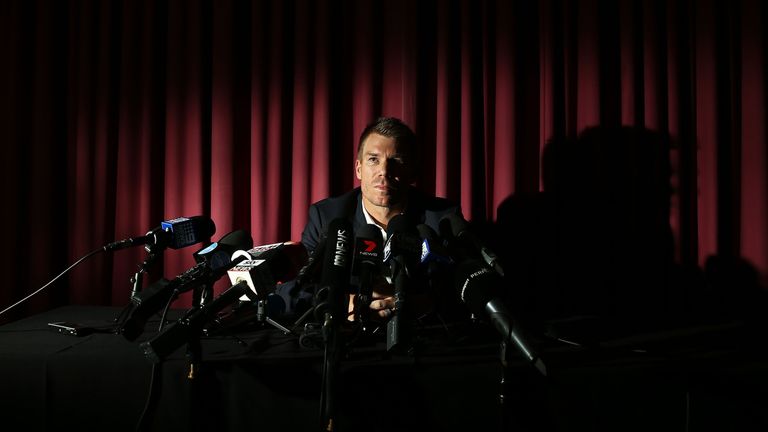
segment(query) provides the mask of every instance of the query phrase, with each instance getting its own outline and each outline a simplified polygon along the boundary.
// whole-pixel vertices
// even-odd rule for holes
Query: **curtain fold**
[[[2,271],[9,279],[0,294],[0,305],[8,305],[37,288],[86,253],[116,239],[142,235],[168,217],[210,215],[218,227],[214,240],[235,229],[248,229],[256,244],[300,239],[309,204],[357,185],[353,169],[358,133],[377,115],[393,115],[412,125],[422,140],[419,186],[460,203],[467,218],[492,230],[501,206],[512,197],[541,194],[545,190],[543,156],[550,140],[575,137],[588,127],[628,125],[669,134],[672,145],[667,154],[674,188],[669,211],[677,264],[703,267],[712,254],[743,260],[757,271],[764,287],[768,281],[768,162],[766,69],[768,64],[768,7],[758,0],[724,1],[512,1],[236,0],[73,2],[11,0],[1,7],[3,70],[2,132],[3,142],[4,224],[9,230]],[[9,316],[16,317],[66,302],[122,305],[128,302],[131,276],[146,255],[140,248],[95,257]],[[146,278],[172,277],[193,265],[193,248],[167,251]]]

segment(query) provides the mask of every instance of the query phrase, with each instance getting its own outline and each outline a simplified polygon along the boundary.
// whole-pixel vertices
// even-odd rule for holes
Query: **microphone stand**
[[[509,369],[509,363],[508,359],[509,353],[507,340],[503,340],[500,344],[500,361],[502,369],[500,384],[499,402],[501,418],[500,419],[500,431],[504,432],[510,430],[509,426],[509,415],[507,414],[508,406],[508,391],[509,379],[508,375]]]
[[[341,348],[343,345],[341,338],[340,323],[336,320],[340,317],[335,317],[333,311],[325,313],[325,320],[322,331],[325,348],[322,383],[323,387],[321,407],[322,413],[321,419],[323,430],[330,432],[334,431],[334,422],[336,414],[335,400],[339,366],[341,354]]]
[[[130,281],[132,285],[130,300],[132,300],[143,288],[143,276],[156,261],[162,251],[150,246],[146,246],[145,249],[148,253],[144,261],[140,264],[137,272],[131,277]]]
[[[500,418],[499,423],[500,431],[504,432],[511,431],[531,432],[541,430],[550,430],[546,421],[547,415],[541,411],[546,399],[541,393],[546,385],[546,375],[534,371],[527,365],[516,370],[511,366],[517,349],[512,338],[508,337],[500,342],[500,359],[502,370],[500,382],[499,398]]]
[[[202,346],[200,336],[198,333],[187,342],[186,357],[188,364],[187,378],[189,387],[190,421],[192,425],[203,425],[202,421],[207,418],[206,408],[211,408],[203,405],[204,376],[202,366]]]

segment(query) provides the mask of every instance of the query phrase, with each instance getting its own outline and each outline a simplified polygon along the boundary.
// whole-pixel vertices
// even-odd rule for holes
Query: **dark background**
[[[466,217],[515,270],[519,295],[549,315],[580,313],[562,305],[597,297],[613,312],[638,298],[673,315],[706,294],[713,304],[765,284],[768,270],[767,125],[768,8],[762,1],[332,1],[11,1],[0,5],[0,139],[2,143],[3,239],[1,306],[10,305],[49,280],[80,257],[110,241],[142,234],[166,218],[205,214],[218,225],[214,240],[237,228],[248,229],[256,244],[299,239],[309,203],[354,187],[354,145],[363,126],[378,115],[395,115],[408,122],[422,139],[421,187],[461,203]],[[0,317],[2,323],[64,304],[123,305],[129,301],[129,278],[144,255],[138,248],[92,258],[31,300]],[[151,277],[174,276],[192,265],[191,249],[168,252]],[[547,167],[546,156],[550,141],[564,142]],[[614,295],[627,280],[635,281],[630,298]],[[609,131],[582,139],[576,138],[590,126]],[[582,296],[581,288],[597,284],[600,292]],[[549,187],[542,170],[556,178]]]

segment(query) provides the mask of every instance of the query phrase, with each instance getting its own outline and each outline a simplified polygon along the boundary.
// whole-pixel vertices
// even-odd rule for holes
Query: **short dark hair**
[[[392,117],[379,117],[373,122],[367,125],[361,134],[358,145],[357,154],[358,159],[362,158],[363,143],[370,134],[375,133],[389,138],[393,138],[398,145],[398,149],[404,153],[407,157],[412,158],[415,156],[416,136],[414,132],[400,119]]]

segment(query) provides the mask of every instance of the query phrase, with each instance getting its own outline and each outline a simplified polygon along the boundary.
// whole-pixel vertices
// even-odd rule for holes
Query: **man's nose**
[[[379,172],[378,174],[383,177],[387,177],[387,176],[389,169],[389,163],[387,159],[382,159],[379,165]]]

